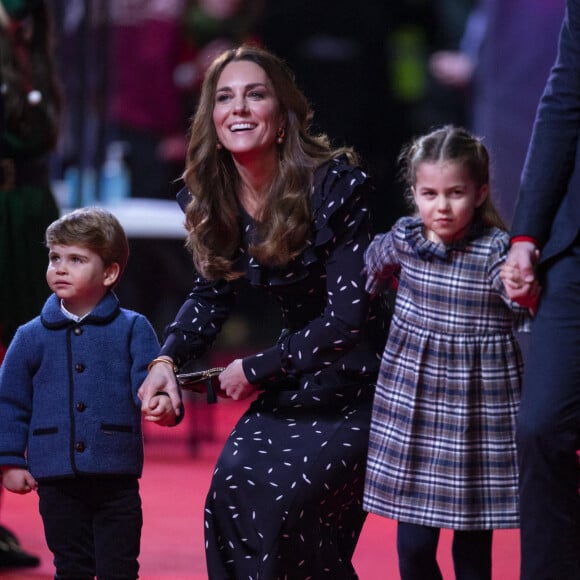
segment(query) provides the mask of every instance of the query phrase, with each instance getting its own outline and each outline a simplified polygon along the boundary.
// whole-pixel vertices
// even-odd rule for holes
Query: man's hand
[[[535,267],[540,255],[539,251],[533,243],[528,241],[520,241],[513,243],[501,271],[501,277],[508,296],[511,300],[525,307],[535,309],[541,290],[541,288],[535,276]]]

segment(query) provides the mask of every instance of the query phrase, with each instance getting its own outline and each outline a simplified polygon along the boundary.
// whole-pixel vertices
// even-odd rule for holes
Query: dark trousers
[[[95,576],[101,580],[135,580],[138,576],[138,560],[142,522],[142,514],[138,480],[134,478],[122,478],[86,477],[39,484],[40,511],[43,521],[47,545],[53,553],[57,579],[93,580]]]
[[[397,547],[401,580],[442,580],[443,576],[437,563],[436,556],[440,533],[440,528],[430,527],[419,525],[399,522],[397,530]],[[459,531],[455,530],[453,539],[452,548],[455,576],[456,580],[491,580],[492,530]]]
[[[578,239],[574,247],[549,265],[542,281],[542,297],[532,330],[525,370],[517,434],[520,476],[521,549],[521,580],[580,580],[580,469],[576,452],[580,447],[580,243]]]

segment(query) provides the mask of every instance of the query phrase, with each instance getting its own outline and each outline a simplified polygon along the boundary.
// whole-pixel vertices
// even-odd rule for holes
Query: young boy
[[[147,374],[147,365],[157,354],[159,347],[155,331],[144,316],[121,308],[113,291],[127,263],[129,251],[126,235],[115,217],[102,208],[84,208],[72,212],[53,222],[46,231],[49,261],[46,277],[52,291],[39,316],[19,328],[7,351],[0,373],[0,464],[4,486],[10,491],[23,494],[37,489],[47,544],[54,556],[57,578],[137,578],[142,514],[138,480],[142,473],[144,455],[143,448],[140,403],[136,392]],[[169,398],[158,394],[156,412],[168,418],[174,413]]]

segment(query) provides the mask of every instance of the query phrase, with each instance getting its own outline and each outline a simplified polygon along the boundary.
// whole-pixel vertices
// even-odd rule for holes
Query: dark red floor
[[[141,486],[144,510],[144,527],[142,539],[141,576],[143,580],[207,580],[203,551],[202,511],[204,498],[220,443],[244,408],[243,404],[221,401],[217,406],[189,405],[186,422],[174,429],[164,429],[148,425],[146,431],[146,464]],[[0,578],[24,580],[48,580],[53,578],[54,572],[51,562],[51,555],[45,544],[35,494],[20,496],[4,492],[0,514],[0,523],[10,527],[18,536],[24,548],[42,557],[42,566],[34,569],[12,571],[0,570]],[[375,516],[369,516],[355,554],[355,564],[361,580],[398,579],[395,545],[395,523]],[[494,580],[517,580],[519,560],[518,531],[496,531],[494,545]],[[454,578],[450,557],[450,533],[444,530],[440,546],[440,562],[445,580]],[[191,438],[204,439],[194,451],[191,446]],[[199,426],[195,431],[191,428],[193,423]]]

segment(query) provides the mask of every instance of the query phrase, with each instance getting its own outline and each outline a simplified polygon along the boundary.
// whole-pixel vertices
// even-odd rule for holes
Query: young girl
[[[491,579],[492,529],[518,527],[516,452],[514,435],[523,361],[512,328],[525,322],[529,313],[507,299],[499,273],[509,246],[509,237],[489,198],[489,156],[481,142],[462,129],[446,126],[416,140],[402,151],[404,174],[418,216],[401,218],[389,233],[378,235],[366,251],[367,289],[372,296],[395,274],[399,279],[395,311],[382,360],[373,407],[364,503],[366,510],[399,521],[397,543],[402,580],[430,580],[443,578],[435,560],[440,528],[454,529],[453,554],[456,579]]]

